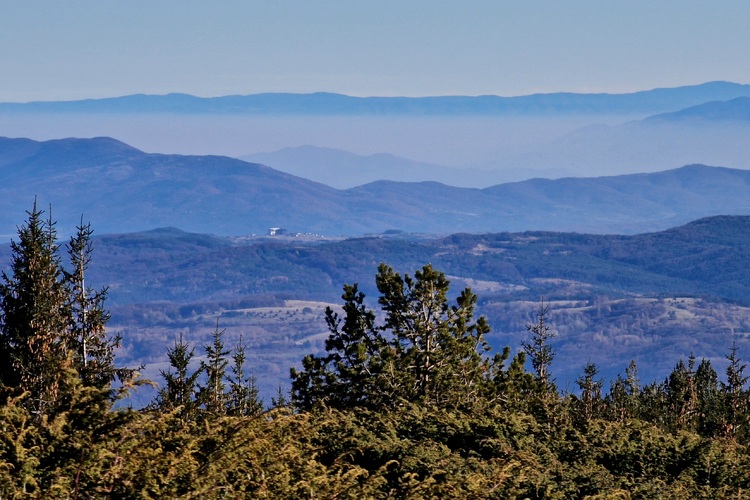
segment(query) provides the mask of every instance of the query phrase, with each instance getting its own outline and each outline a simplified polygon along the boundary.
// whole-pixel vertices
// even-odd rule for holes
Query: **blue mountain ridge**
[[[148,95],[141,94],[118,97],[72,101],[39,101],[24,103],[0,103],[0,112],[60,112],[89,113],[266,114],[299,115],[526,115],[553,114],[605,114],[660,113],[677,110],[710,101],[723,101],[742,96],[750,96],[750,85],[719,81],[673,88],[664,88],[621,94],[589,94],[565,92],[508,97],[492,95],[472,96],[389,97],[358,97],[322,92],[307,94],[273,93],[211,97],[198,97],[186,94]]]
[[[42,206],[52,205],[62,228],[70,232],[83,214],[101,232],[122,233],[172,225],[188,231],[225,235],[262,234],[270,227],[283,227],[292,232],[338,235],[377,233],[392,229],[435,234],[531,230],[631,233],[663,229],[705,216],[750,214],[750,171],[695,165],[657,173],[591,178],[535,179],[482,189],[453,187],[434,182],[411,183],[380,181],[342,191],[262,166],[227,157],[148,154],[110,138],[68,139],[41,142],[2,138],[0,144],[0,234],[12,235],[19,219],[36,197]]]

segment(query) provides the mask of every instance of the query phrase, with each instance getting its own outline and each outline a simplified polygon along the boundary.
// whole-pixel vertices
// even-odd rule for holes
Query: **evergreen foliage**
[[[246,375],[246,351],[241,338],[231,355],[233,365],[229,365],[229,357],[230,351],[225,348],[223,338],[225,331],[220,329],[218,322],[212,334],[213,342],[204,347],[206,355],[197,368],[191,371],[196,349],[183,339],[182,332],[173,347],[167,349],[167,355],[170,362],[170,370],[160,372],[164,380],[164,385],[154,400],[149,406],[150,410],[161,412],[172,412],[185,425],[196,421],[215,420],[224,416],[243,417],[258,417],[263,411],[263,405],[256,382],[255,377]],[[280,403],[272,406],[286,406],[287,402],[280,397]]]
[[[0,386],[6,395],[29,393],[22,401],[38,421],[55,414],[59,402],[67,396],[61,389],[70,370],[74,371],[85,386],[108,391],[111,399],[116,396],[110,385],[118,378],[126,387],[133,383],[137,374],[135,370],[115,367],[114,350],[119,346],[120,336],[109,338],[104,330],[110,314],[104,308],[106,289],[95,292],[86,286],[85,273],[91,259],[91,227],[82,223],[68,245],[71,271],[66,270],[61,262],[55,224],[50,214],[46,220],[35,202],[26,222],[18,229],[19,242],[11,241],[11,274],[3,273],[0,285]]]
[[[85,384],[103,388],[109,387],[115,380],[125,381],[135,377],[135,370],[115,366],[114,351],[121,346],[121,336],[108,337],[104,328],[111,316],[104,306],[107,296],[107,287],[96,291],[86,285],[86,273],[92,258],[92,245],[91,238],[93,231],[90,224],[81,222],[77,227],[76,234],[71,237],[67,248],[72,271],[63,270],[68,299],[70,318],[70,340],[77,368]]]
[[[554,389],[554,385],[550,376],[550,366],[554,358],[554,352],[549,342],[556,334],[544,321],[549,311],[549,306],[545,306],[543,301],[537,314],[538,319],[537,323],[527,326],[527,330],[531,333],[531,340],[522,342],[524,350],[529,358],[536,373],[537,379],[543,390]]]
[[[603,404],[602,393],[603,381],[596,378],[599,372],[595,364],[588,362],[585,367],[583,376],[579,377],[576,382],[580,390],[580,397],[575,400],[574,414],[578,422],[587,425],[595,418],[601,417]]]
[[[726,382],[722,383],[722,392],[724,401],[723,424],[726,435],[730,437],[741,437],[746,439],[750,438],[750,397],[750,393],[745,387],[750,377],[743,374],[746,366],[742,363],[738,355],[738,349],[734,343],[727,357],[729,364],[726,370]]]
[[[202,405],[207,413],[215,417],[225,415],[227,411],[227,407],[229,403],[228,396],[225,391],[226,368],[228,364],[226,356],[230,353],[225,349],[223,340],[224,330],[219,330],[219,325],[217,319],[217,325],[212,335],[213,343],[205,346],[206,357],[206,361],[202,361],[200,370],[205,374],[206,381],[205,386],[198,386],[197,402]]]
[[[199,403],[196,397],[198,378],[201,374],[202,368],[197,369],[190,373],[190,365],[194,355],[194,348],[184,341],[182,332],[179,333],[179,341],[175,340],[174,347],[166,349],[171,368],[167,371],[161,370],[160,372],[166,384],[159,392],[152,406],[164,412],[175,411],[184,422],[194,421],[197,416]]]
[[[263,411],[263,404],[259,396],[259,390],[257,386],[256,377],[253,375],[247,375],[245,366],[246,360],[246,356],[245,347],[240,336],[239,342],[234,349],[232,356],[233,363],[230,368],[231,374],[226,377],[229,384],[229,388],[227,396],[227,415],[239,417],[240,416],[255,416],[260,415]]]
[[[382,324],[376,324],[376,313],[365,306],[365,298],[356,285],[344,286],[343,318],[329,308],[326,313],[330,335],[326,343],[327,356],[321,357],[311,355],[304,358],[301,371],[292,369],[292,401],[298,409],[310,410],[318,403],[341,409],[361,406],[376,409],[405,402],[457,407],[471,405],[484,396],[490,372],[490,362],[482,355],[490,349],[484,338],[490,329],[484,318],[473,319],[477,297],[468,288],[462,291],[452,306],[448,299],[449,283],[444,274],[427,265],[416,272],[413,278],[407,274],[403,276],[381,263],[375,280],[381,296],[378,300],[384,317]]]
[[[51,218],[44,220],[42,211],[38,210],[35,202],[26,222],[18,231],[19,241],[12,241],[11,275],[3,274],[0,286],[0,306],[3,315],[0,327],[2,347],[1,374],[0,383],[7,389],[17,389],[19,393],[30,392],[24,403],[39,420],[54,411],[63,375],[71,364],[69,353],[74,346],[68,328],[72,318],[56,240],[56,230]]]

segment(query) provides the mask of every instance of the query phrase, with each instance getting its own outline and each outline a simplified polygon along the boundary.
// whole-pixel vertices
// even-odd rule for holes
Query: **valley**
[[[665,231],[628,236],[538,232],[443,236],[397,234],[345,239],[299,241],[292,237],[230,238],[188,233],[174,229],[97,237],[89,282],[109,287],[110,331],[123,334],[124,346],[118,358],[130,365],[146,364],[145,375],[158,381],[159,370],[166,369],[166,351],[181,334],[195,347],[199,359],[217,324],[226,331],[227,346],[235,346],[241,336],[248,349],[248,359],[267,399],[288,382],[288,370],[306,354],[323,351],[327,330],[324,317],[325,307],[339,308],[342,284],[357,282],[373,309],[378,305],[373,276],[380,261],[410,274],[428,262],[448,275],[453,295],[468,285],[479,295],[478,312],[486,316],[492,329],[487,338],[496,353],[508,345],[516,352],[527,338],[526,327],[532,323],[542,301],[550,306],[549,323],[559,333],[552,341],[557,354],[552,370],[561,387],[569,387],[587,361],[596,362],[607,381],[623,371],[631,359],[637,362],[644,381],[662,379],[673,367],[674,360],[695,354],[722,368],[727,351],[734,342],[742,353],[750,351],[750,271],[744,264],[750,257],[750,217],[724,216],[704,219]],[[151,396],[145,390],[136,404],[147,402]]]

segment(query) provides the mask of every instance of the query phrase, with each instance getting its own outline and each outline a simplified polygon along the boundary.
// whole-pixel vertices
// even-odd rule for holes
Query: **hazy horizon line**
[[[741,86],[750,86],[750,83],[743,83],[726,80],[710,80],[697,83],[691,83],[673,86],[662,86],[626,91],[608,91],[604,90],[594,91],[561,90],[546,92],[535,92],[509,95],[493,94],[463,94],[459,93],[445,94],[410,95],[404,94],[381,95],[346,93],[322,90],[305,92],[283,91],[269,91],[246,93],[220,94],[207,96],[178,91],[162,93],[135,92],[126,94],[97,97],[86,97],[70,99],[57,99],[47,100],[41,99],[25,101],[0,101],[1,104],[65,103],[119,99],[133,97],[157,97],[180,96],[192,97],[198,99],[213,99],[235,97],[245,97],[271,95],[309,96],[320,95],[326,95],[347,97],[355,99],[414,99],[447,98],[480,98],[484,97],[515,98],[555,95],[599,95],[622,96],[661,90],[670,90],[684,88],[692,88],[715,84],[725,84]]]

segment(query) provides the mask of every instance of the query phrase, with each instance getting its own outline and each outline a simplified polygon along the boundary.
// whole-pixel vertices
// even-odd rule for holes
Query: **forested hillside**
[[[382,234],[374,237],[330,240],[294,237],[223,238],[168,229],[133,234],[94,236],[96,256],[89,271],[92,282],[108,284],[112,331],[124,334],[122,359],[132,364],[147,363],[147,372],[155,378],[166,361],[162,344],[177,340],[180,333],[195,346],[208,342],[218,319],[232,344],[242,335],[248,345],[262,391],[268,398],[286,378],[287,367],[298,364],[304,354],[324,349],[324,308],[337,305],[343,283],[357,283],[372,301],[378,292],[371,277],[383,261],[406,273],[428,262],[445,273],[456,287],[470,286],[479,296],[478,309],[493,325],[487,339],[496,350],[508,345],[516,349],[542,297],[550,306],[549,322],[560,334],[553,340],[558,353],[557,379],[561,385],[572,384],[582,367],[580,359],[595,361],[607,377],[614,377],[622,368],[623,359],[637,359],[644,377],[661,379],[669,373],[676,358],[702,353],[723,369],[726,346],[735,342],[743,351],[749,349],[750,313],[750,270],[742,264],[750,257],[750,218],[725,216],[700,220],[667,231],[630,236],[540,232],[454,235],[447,237],[406,234]]]
[[[271,227],[283,228],[292,233],[337,236],[357,236],[394,230],[437,234],[541,230],[630,234],[664,229],[706,216],[747,214],[750,191],[750,174],[747,170],[691,165],[656,173],[583,178],[537,179],[496,185],[482,189],[453,187],[435,182],[406,182],[380,181],[342,191],[263,166],[221,156],[190,156],[147,153],[110,138],[42,140],[0,138],[0,171],[5,177],[0,192],[0,234],[12,234],[16,226],[15,211],[36,196],[42,205],[60,206],[61,233],[70,234],[79,215],[86,214],[101,233],[124,233],[170,226],[193,232],[231,236],[267,233]]]
[[[493,349],[486,340],[492,326],[478,311],[479,298],[470,288],[454,290],[447,275],[427,263],[412,273],[399,273],[386,264],[379,264],[370,301],[357,284],[345,285],[338,306],[324,310],[324,350],[306,355],[291,372],[291,391],[281,390],[269,401],[261,401],[244,339],[230,343],[218,322],[207,345],[194,345],[180,336],[163,346],[170,363],[160,374],[161,389],[149,405],[140,411],[116,406],[118,399],[147,382],[115,359],[120,338],[108,334],[107,289],[92,288],[88,272],[92,257],[91,226],[82,224],[66,245],[57,245],[54,222],[34,206],[11,248],[11,266],[0,282],[0,350],[0,494],[10,497],[67,498],[123,497],[128,498],[200,497],[349,498],[605,498],[744,498],[750,490],[750,393],[743,353],[733,342],[726,345],[722,370],[700,352],[671,361],[674,367],[664,380],[645,379],[637,362],[623,360],[619,375],[604,380],[596,364],[582,357],[574,387],[560,387],[556,382],[556,329],[549,323],[550,303],[539,301],[518,349]]]

